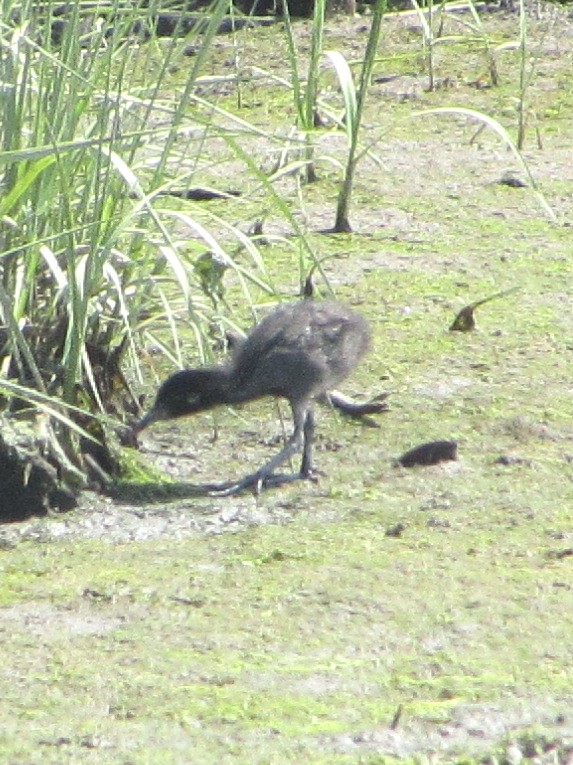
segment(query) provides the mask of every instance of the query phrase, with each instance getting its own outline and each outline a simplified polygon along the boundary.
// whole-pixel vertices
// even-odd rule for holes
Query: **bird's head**
[[[214,368],[181,370],[165,380],[158,390],[155,401],[150,411],[138,422],[134,425],[132,433],[136,435],[153,423],[158,421],[174,419],[209,409],[225,401],[222,384],[221,370]]]

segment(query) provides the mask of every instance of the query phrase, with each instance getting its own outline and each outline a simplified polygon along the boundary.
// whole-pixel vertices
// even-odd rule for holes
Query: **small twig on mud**
[[[397,709],[391,722],[389,726],[390,730],[397,730],[402,715],[403,709],[403,705],[400,704]]]

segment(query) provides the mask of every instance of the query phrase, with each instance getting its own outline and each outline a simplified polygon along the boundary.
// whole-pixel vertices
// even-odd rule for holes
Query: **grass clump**
[[[180,92],[169,93],[170,67],[180,45],[176,36],[164,44],[158,57],[158,39],[144,45],[133,29],[155,23],[150,9],[143,5],[126,10],[120,3],[99,13],[76,4],[62,20],[54,3],[37,10],[33,3],[8,5],[0,26],[5,109],[0,136],[0,165],[3,169],[4,194],[0,209],[4,232],[2,247],[3,279],[0,288],[0,305],[4,325],[1,389],[17,409],[25,402],[33,418],[42,413],[49,423],[46,440],[48,460],[68,476],[74,488],[90,482],[108,483],[120,470],[114,451],[113,424],[138,413],[138,403],[121,368],[126,363],[132,367],[131,379],[141,377],[138,352],[141,338],[152,338],[180,366],[183,362],[180,335],[183,329],[194,337],[200,358],[205,356],[209,310],[206,295],[218,302],[194,260],[208,245],[227,268],[235,265],[235,259],[201,219],[157,203],[160,195],[170,191],[172,182],[189,184],[201,157],[203,136],[221,130],[211,116],[192,129],[186,106],[199,78],[209,46],[227,7],[223,1],[212,6],[207,24],[200,27],[201,47]],[[229,223],[225,228],[251,256],[253,266],[235,266],[248,298],[248,280],[269,291],[263,264],[255,245]],[[190,249],[168,230],[175,219],[196,241]],[[194,129],[200,141],[186,139]]]

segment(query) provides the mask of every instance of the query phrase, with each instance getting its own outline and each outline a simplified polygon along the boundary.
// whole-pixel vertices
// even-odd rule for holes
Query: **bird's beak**
[[[161,411],[156,408],[152,408],[150,412],[133,425],[131,431],[132,435],[136,437],[145,429],[150,425],[155,422],[164,418]]]

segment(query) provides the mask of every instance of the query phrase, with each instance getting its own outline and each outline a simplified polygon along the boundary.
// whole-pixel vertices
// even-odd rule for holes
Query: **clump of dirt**
[[[61,485],[57,470],[39,451],[35,446],[33,439],[29,438],[23,429],[15,427],[4,421],[0,441],[0,478],[2,489],[0,496],[0,522],[17,521],[32,516],[44,516],[51,510],[65,511],[71,509],[77,505],[74,493]]]

